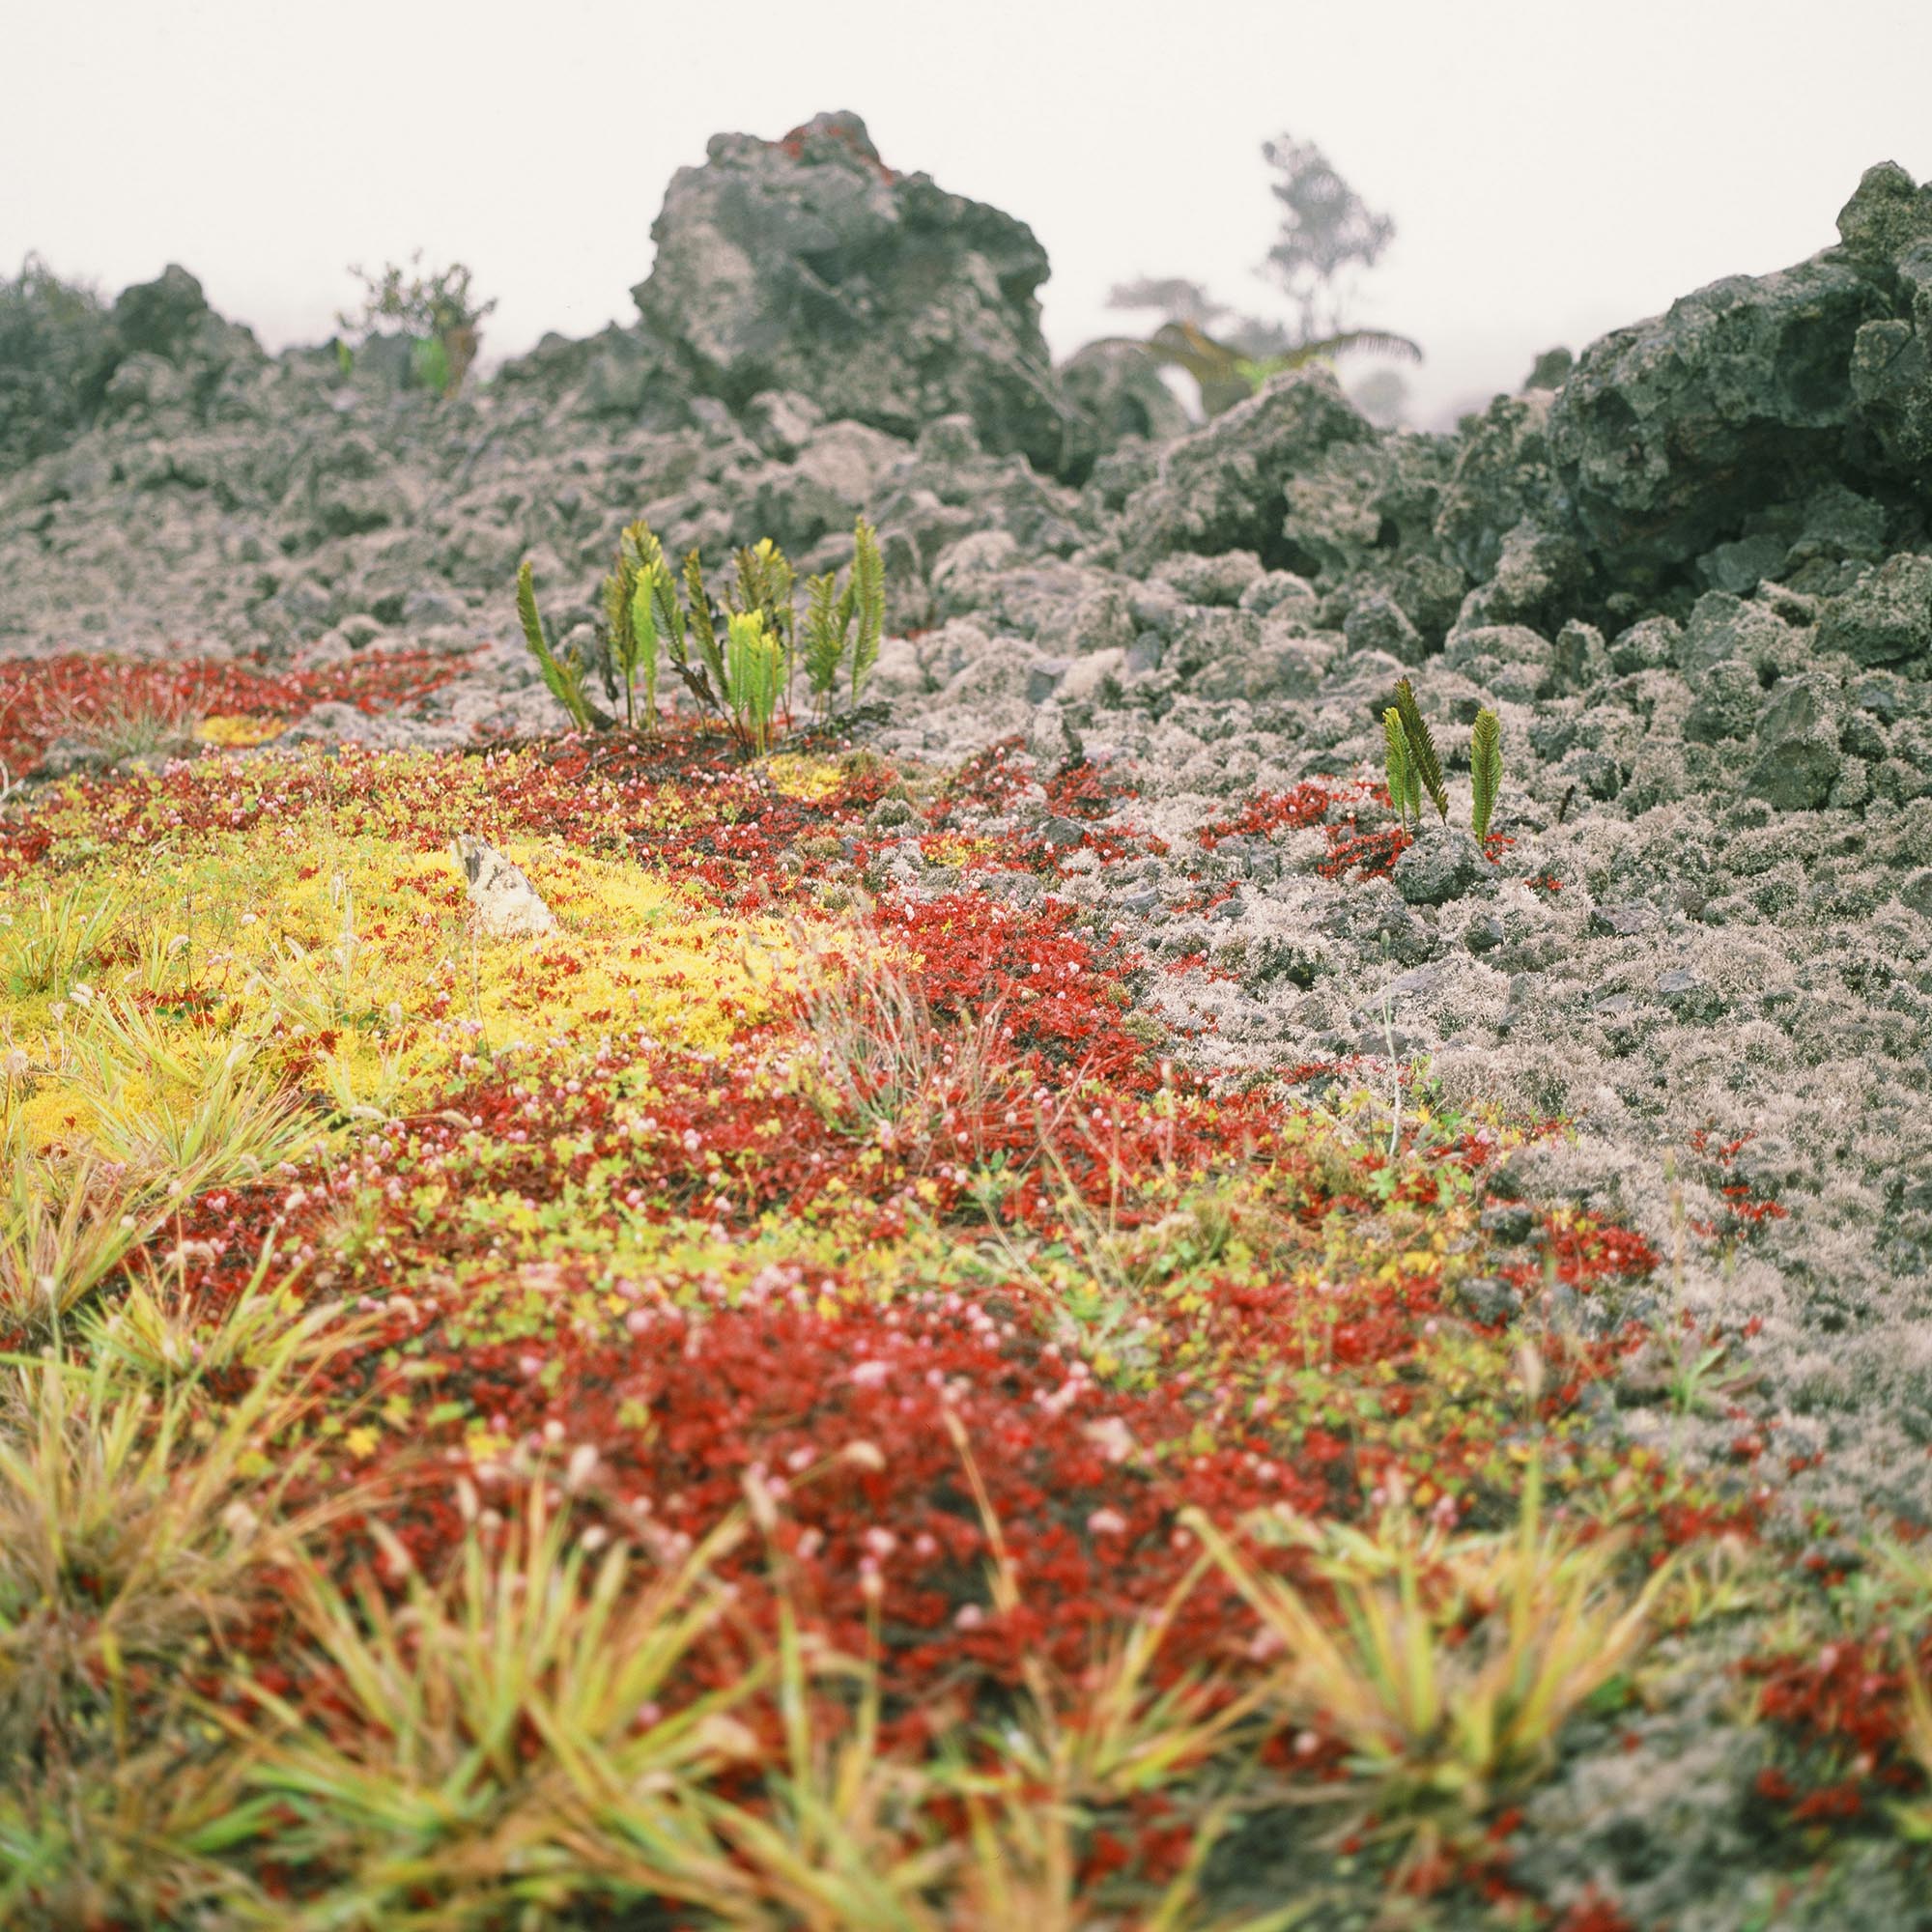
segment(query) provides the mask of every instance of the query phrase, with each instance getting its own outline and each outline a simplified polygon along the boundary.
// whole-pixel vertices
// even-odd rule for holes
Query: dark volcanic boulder
[[[830,417],[859,421],[912,440],[927,422],[956,413],[969,415],[985,449],[1025,455],[1044,470],[1060,467],[1070,418],[1053,377],[1034,294],[1048,272],[1047,257],[1028,226],[988,206],[943,191],[923,173],[900,177],[883,165],[856,114],[822,115],[777,143],[736,133],[712,138],[704,166],[678,171],[652,232],[658,250],[650,276],[632,291],[648,327],[675,352],[695,388],[738,410],[762,390],[793,390],[808,396]]]
[[[1923,490],[1914,471],[1932,448],[1932,195],[1889,163],[1869,170],[1839,217],[1840,244],[1777,274],[1725,278],[1680,299],[1662,316],[1614,332],[1589,347],[1550,405],[1547,440],[1554,476],[1580,527],[1614,575],[1638,576],[1682,565],[1740,532],[1752,513],[1833,480],[1867,483],[1874,474]]]
[[[1845,457],[1852,401],[1850,362],[1858,328],[1885,311],[1872,281],[1849,264],[1821,257],[1764,278],[1731,276],[1677,300],[1663,317],[1615,331],[1589,347],[1550,408],[1547,436],[1553,467],[1587,538],[1619,563],[1638,566],[1682,564],[1734,533],[1749,510],[1796,493],[1834,472]]]

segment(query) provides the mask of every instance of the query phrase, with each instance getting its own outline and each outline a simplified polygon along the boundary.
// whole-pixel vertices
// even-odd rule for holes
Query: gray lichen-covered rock
[[[1819,642],[1824,648],[1844,651],[1861,665],[1887,665],[1932,661],[1932,555],[1900,552],[1864,576],[1851,591],[1831,601],[1819,624]]]
[[[1442,905],[1465,894],[1482,875],[1487,866],[1481,848],[1469,833],[1455,826],[1427,824],[1397,860],[1392,874],[1397,891],[1407,904],[1430,906]]]
[[[1758,756],[1747,775],[1747,791],[1781,810],[1815,810],[1825,805],[1842,764],[1839,738],[1832,706],[1818,679],[1790,680],[1776,692],[1757,723]]]
[[[1155,444],[1185,433],[1190,424],[1185,411],[1147,353],[1131,343],[1095,343],[1081,350],[1058,368],[1057,377],[1065,401],[1075,413],[1068,424],[1059,469],[1071,482],[1085,481],[1097,460],[1133,439]]]
[[[1216,417],[1203,429],[1163,446],[1153,479],[1128,498],[1123,514],[1123,564],[1141,570],[1173,552],[1253,551],[1264,564],[1290,565],[1281,532],[1283,495],[1292,478],[1311,469],[1337,442],[1369,442],[1377,434],[1323,369],[1275,377],[1258,395]]]
[[[1932,447],[1932,193],[1889,162],[1868,171],[1839,217],[1840,245],[1773,275],[1728,277],[1680,299],[1662,316],[1613,332],[1587,350],[1548,408],[1548,445],[1553,481],[1577,526],[1613,575],[1636,580],[1698,557],[1706,583],[1743,589],[1773,571],[1773,529],[1748,527],[1758,516],[1828,484],[1881,477],[1909,489]]]
[[[705,164],[676,173],[652,232],[658,251],[649,276],[632,291],[649,328],[677,353],[694,387],[738,408],[768,388],[801,390],[825,411],[910,439],[935,417],[965,412],[989,451],[1025,453],[1041,469],[1057,469],[1067,444],[1071,417],[1053,378],[1035,292],[1048,272],[1047,257],[1028,227],[996,209],[942,190],[925,174],[898,175],[884,165],[858,115],[822,115],[777,141],[723,133],[709,141]]]
[[[1457,443],[1449,476],[1443,488],[1435,521],[1435,533],[1449,557],[1473,580],[1480,582],[1492,575],[1509,533],[1527,520],[1558,518],[1562,511],[1549,463],[1548,430],[1550,397],[1545,392],[1520,396],[1497,396],[1487,411],[1467,422]]]

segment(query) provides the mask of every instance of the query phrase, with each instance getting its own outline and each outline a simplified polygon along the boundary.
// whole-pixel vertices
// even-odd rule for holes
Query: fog
[[[1151,322],[1108,310],[1108,289],[1138,273],[1190,276],[1246,314],[1290,317],[1287,298],[1254,274],[1278,224],[1259,144],[1283,130],[1318,143],[1369,205],[1395,217],[1396,241],[1359,283],[1348,320],[1415,336],[1428,360],[1409,372],[1411,417],[1429,423],[1520,382],[1539,350],[1585,341],[1721,275],[1773,270],[1832,242],[1833,216],[1867,164],[1889,157],[1921,180],[1932,174],[1932,9],[1918,0],[1851,0],[1826,11],[1799,0],[1625,0],[1618,6],[1386,0],[1374,9],[1219,0],[1184,7],[1131,0],[980,0],[970,9],[853,0],[809,6],[560,0],[542,9],[477,0],[468,8],[347,0],[300,12],[249,0],[99,0],[62,9],[14,0],[5,18],[6,107],[0,118],[0,269],[36,250],[59,272],[111,292],[179,260],[270,347],[326,338],[357,291],[347,265],[461,259],[499,305],[487,327],[491,358],[636,316],[627,290],[650,269],[649,230],[668,178],[724,128],[775,136],[822,109],[857,110],[888,163],[1000,207],[1032,225],[1053,263],[1040,299],[1054,354]]]

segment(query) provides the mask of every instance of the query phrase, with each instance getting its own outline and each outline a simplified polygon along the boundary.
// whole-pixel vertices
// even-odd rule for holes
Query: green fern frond
[[[1427,724],[1421,714],[1409,681],[1406,676],[1396,686],[1395,702],[1406,738],[1411,762],[1430,800],[1446,822],[1447,795],[1442,779],[1439,759]]]
[[[662,566],[666,562],[661,540],[651,531],[647,523],[641,519],[623,529],[620,538],[620,551],[629,556],[639,575],[647,570]]]
[[[769,748],[771,727],[782,681],[783,650],[779,640],[771,636],[759,611],[731,611],[727,617],[725,656],[725,694],[734,729],[747,748],[761,753]]]
[[[688,667],[687,635],[687,616],[678,592],[676,574],[665,560],[660,549],[652,574],[651,598],[657,633],[672,665],[682,670]]]
[[[1471,732],[1472,831],[1480,843],[1489,838],[1492,817],[1500,787],[1502,773],[1499,719],[1488,708],[1479,711]]]
[[[764,617],[767,629],[787,650],[792,643],[795,625],[793,599],[795,573],[781,548],[770,537],[735,553],[737,586],[735,598],[729,600],[731,609],[740,612],[757,611]]]
[[[1270,377],[1310,365],[1319,359],[1362,350],[1413,362],[1423,359],[1420,347],[1407,337],[1384,331],[1352,329],[1300,345],[1281,355],[1254,360],[1239,359],[1236,366],[1257,391]]]
[[[1382,720],[1385,736],[1386,781],[1391,803],[1405,828],[1408,822],[1410,791],[1415,778],[1400,712],[1392,707],[1384,711]]]
[[[696,641],[701,659],[717,688],[728,703],[728,682],[724,659],[713,620],[710,599],[704,582],[699,552],[693,548],[684,560],[684,578],[690,608],[690,628]]]
[[[841,619],[840,611],[844,601],[838,596],[835,574],[829,573],[808,579],[804,663],[809,690],[824,708],[829,705],[844,654],[850,613]]]
[[[884,619],[884,586],[882,555],[874,528],[861,516],[855,525],[855,552],[848,589],[854,598],[858,626],[853,644],[851,688],[854,705],[858,703],[863,685],[878,658]]]
[[[654,603],[656,581],[663,568],[661,564],[647,566],[636,577],[629,614],[632,644],[630,668],[643,669],[645,729],[655,734],[658,727],[658,692],[659,643]]]
[[[545,684],[580,730],[592,728],[592,718],[582,691],[582,673],[574,663],[567,665],[557,659],[546,636],[536,602],[531,562],[526,558],[520,567],[517,587],[518,611],[526,644],[538,663]]]

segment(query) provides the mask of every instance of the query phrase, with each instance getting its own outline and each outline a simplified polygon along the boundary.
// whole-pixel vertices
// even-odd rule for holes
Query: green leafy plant
[[[1296,1584],[1252,1565],[1222,1529],[1197,1508],[1181,1518],[1257,1617],[1281,1659],[1271,1690],[1279,1721],[1316,1726],[1347,1747],[1346,1765],[1378,1834],[1406,1840],[1408,1871],[1418,1877],[1448,1852],[1470,1848],[1491,1814],[1526,1794],[1553,1767],[1564,1726],[1644,1654],[1668,1565],[1633,1593],[1620,1579],[1626,1546],[1615,1535],[1585,1540],[1546,1516],[1540,1461],[1528,1465],[1516,1529],[1494,1537],[1445,1535],[1394,1507],[1373,1532],[1256,1514],[1247,1523],[1256,1539],[1304,1549],[1334,1605],[1333,1613]]]
[[[789,653],[794,643],[795,612],[793,598],[795,572],[781,550],[774,541],[768,538],[735,552],[736,585],[725,592],[725,607],[732,613],[758,615],[771,636]]]
[[[1425,795],[1446,823],[1449,802],[1433,735],[1421,713],[1409,680],[1406,676],[1396,687],[1393,703],[1381,713],[1385,743],[1385,769],[1391,805],[1405,828],[1419,824]],[[1501,781],[1500,724],[1493,712],[1484,709],[1478,712],[1472,730],[1470,755],[1472,785],[1472,831],[1479,843],[1488,838]]]
[[[745,1532],[736,1511],[678,1563],[645,1575],[620,1544],[596,1554],[581,1524],[550,1507],[541,1481],[493,1541],[474,1522],[448,1576],[438,1585],[421,1577],[385,1523],[371,1521],[369,1533],[402,1585],[402,1606],[368,1570],[343,1588],[303,1550],[289,1559],[290,1607],[307,1641],[313,1670],[338,1687],[327,1723],[261,1685],[242,1686],[258,1711],[253,1722],[220,1714],[247,1751],[247,1781],[285,1810],[272,1838],[276,1858],[321,1881],[326,1913],[308,1923],[428,1928],[531,1922],[606,1889],[590,1867],[611,1809],[625,1802],[637,1831],[629,1889],[708,1902],[713,1842],[690,1808],[692,1791],[757,1754],[754,1736],[733,1714],[760,1687],[769,1665],[755,1665],[726,1688],[688,1699],[668,1696],[696,1648],[729,1608],[710,1571]]]
[[[637,723],[636,685],[642,676],[645,728],[655,729],[659,670],[666,664],[700,705],[724,719],[748,754],[768,752],[781,715],[789,717],[791,685],[801,658],[812,694],[827,710],[842,672],[848,675],[855,703],[878,656],[884,622],[883,562],[875,532],[862,517],[855,529],[855,558],[842,593],[833,574],[807,581],[808,608],[801,644],[793,565],[770,538],[735,552],[733,577],[721,599],[714,600],[696,549],[673,571],[659,539],[642,520],[623,530],[614,568],[604,580],[602,636],[614,702],[620,682],[626,722]],[[518,576],[518,604],[525,636],[550,688],[581,729],[609,724],[583,690],[586,668],[574,652],[560,658],[543,630],[527,560]]]
[[[1406,826],[1412,817],[1419,818],[1421,799],[1420,781],[1408,745],[1400,711],[1392,706],[1383,713],[1387,785],[1391,803]]]
[[[394,262],[386,265],[380,278],[357,267],[349,270],[364,284],[364,299],[360,314],[339,313],[338,327],[364,341],[383,323],[399,324],[412,339],[411,367],[414,382],[446,397],[457,393],[480,348],[479,323],[497,307],[496,299],[479,303],[470,297],[471,270],[460,263],[423,274],[421,249],[411,257],[412,275]]]
[[[825,711],[830,709],[842,666],[849,662],[852,703],[858,703],[866,679],[877,658],[884,618],[883,562],[874,528],[861,516],[855,526],[854,559],[843,592],[838,592],[834,573],[809,580],[805,656],[808,687]]]
[[[1204,413],[1212,416],[1260,390],[1270,379],[1344,354],[1366,352],[1419,362],[1423,353],[1411,339],[1389,332],[1364,329],[1341,331],[1267,355],[1252,356],[1235,344],[1209,336],[1197,323],[1181,320],[1164,323],[1148,337],[1102,338],[1102,345],[1122,344],[1139,349],[1155,360],[1183,369],[1199,385]]]
[[[605,644],[609,662],[621,681],[626,724],[635,727],[637,722],[636,684],[640,670],[644,680],[644,715],[646,729],[656,730],[659,642],[653,596],[658,574],[665,569],[662,545],[641,520],[622,530],[613,571],[604,579]]]
[[[771,634],[761,611],[731,611],[727,618],[724,696],[733,724],[750,750],[761,754],[769,749],[773,724],[789,657],[781,639]]]
[[[580,730],[593,728],[593,711],[583,688],[584,668],[575,649],[559,659],[548,639],[536,601],[531,563],[526,558],[520,569],[517,582],[517,607],[526,644],[538,664],[547,687]]]
[[[1480,711],[1473,724],[1471,738],[1472,831],[1479,843],[1488,838],[1492,812],[1500,786],[1502,770],[1499,719],[1487,708]]]
[[[1405,677],[1397,684],[1394,707],[1399,717],[1415,781],[1445,822],[1447,817],[1447,795],[1442,779],[1439,759],[1428,725],[1421,714],[1409,680]]]

